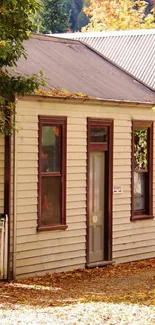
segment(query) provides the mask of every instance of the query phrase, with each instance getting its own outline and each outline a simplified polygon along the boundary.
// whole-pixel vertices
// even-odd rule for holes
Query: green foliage
[[[20,76],[13,77],[6,69],[3,73],[3,71],[1,72],[0,81],[0,95],[1,97],[7,99],[5,100],[10,100],[16,96],[16,95],[20,96],[24,96],[26,94],[30,94],[33,90],[38,88],[38,83],[43,85],[42,77],[42,73],[40,72],[38,75],[34,74],[30,77]]]
[[[65,32],[69,27],[69,15],[67,12],[66,8],[65,1],[59,0],[42,0],[42,6],[40,14],[40,25],[39,32],[46,33],[58,33]]]
[[[77,31],[81,31],[81,28],[85,26],[89,23],[89,19],[82,11],[78,14],[76,22],[76,29]]]
[[[81,11],[83,7],[83,0],[65,0],[67,9],[67,12],[71,13],[70,14],[70,27],[72,31],[76,31],[77,29],[77,19],[78,15]]]
[[[28,39],[30,32],[34,29],[34,25],[32,21],[32,17],[39,8],[39,3],[35,0],[0,0],[0,67],[5,65],[10,66],[15,65],[17,61],[21,55],[26,55],[24,49],[23,45],[23,41]]]
[[[14,118],[15,114],[15,103],[10,102],[5,100],[2,98],[0,98],[0,133],[3,134],[7,135],[11,135],[12,131],[12,130],[16,129],[15,120]]]
[[[76,31],[81,30],[82,27],[88,24],[89,20],[89,18],[84,14],[83,10],[83,6],[88,4],[90,0],[39,0],[41,4],[40,14],[35,15],[34,20],[36,24],[36,28],[34,30],[35,32],[42,33],[57,33],[66,32],[67,30]]]
[[[14,77],[13,75],[8,72],[7,67],[15,67],[19,58],[23,55],[26,60],[26,52],[24,48],[23,42],[29,39],[31,31],[33,31],[34,27],[34,23],[32,18],[39,9],[39,4],[37,0],[0,0],[0,110],[1,114],[0,129],[0,133],[11,134],[15,126],[13,122],[13,116],[15,112],[15,97],[19,95],[29,94],[40,87],[38,86],[43,83],[42,78],[42,74],[36,75],[32,75],[31,77],[19,76]]]
[[[134,133],[134,158],[135,168],[136,170],[147,169],[147,129],[136,129]]]
[[[67,11],[69,14],[70,29],[74,32],[74,31],[78,31],[81,30],[82,27],[88,24],[89,20],[89,18],[84,14],[83,10],[83,6],[88,4],[89,2],[89,0],[64,0],[67,10]]]

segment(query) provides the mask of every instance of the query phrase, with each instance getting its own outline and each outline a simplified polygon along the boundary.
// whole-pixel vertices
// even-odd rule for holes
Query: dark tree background
[[[37,32],[46,33],[61,33],[66,31],[69,26],[69,17],[66,10],[65,2],[61,0],[41,0],[41,3],[42,7],[40,13],[40,14],[36,19],[37,25],[38,27]]]
[[[146,0],[144,1],[148,3],[148,4],[145,10],[144,14],[147,15],[150,13],[153,8],[155,4],[155,1],[153,0]]]
[[[80,31],[83,26],[87,25],[89,20],[87,16],[83,13],[83,6],[88,4],[89,2],[90,1],[78,0],[64,0],[66,5],[67,12],[69,15],[69,19],[70,27],[71,31]]]
[[[35,22],[37,26],[35,32],[44,33],[62,33],[68,31],[80,31],[82,27],[88,24],[89,20],[89,19],[83,12],[83,6],[84,6],[88,5],[89,1],[90,0],[40,0],[42,7],[40,13],[40,14],[35,17]]]

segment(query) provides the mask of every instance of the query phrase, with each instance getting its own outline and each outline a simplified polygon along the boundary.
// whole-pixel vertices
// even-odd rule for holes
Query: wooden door
[[[88,118],[88,125],[87,142],[88,146],[87,157],[87,266],[91,267],[105,264],[112,261],[112,204],[113,182],[113,120],[97,119]]]
[[[90,186],[89,215],[89,262],[98,262],[104,260],[104,230],[105,208],[104,210],[105,192],[105,152],[90,152],[90,173],[89,178],[90,182],[89,186]]]

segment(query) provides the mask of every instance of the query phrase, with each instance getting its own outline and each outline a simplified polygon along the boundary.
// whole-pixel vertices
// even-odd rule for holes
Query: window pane
[[[42,179],[42,183],[41,202],[41,224],[43,225],[60,224],[61,222],[61,178],[59,177],[43,177]]]
[[[147,130],[145,129],[136,129],[134,132],[134,165],[136,170],[146,170],[148,169],[147,152]]]
[[[90,142],[93,143],[107,143],[107,128],[91,128],[90,133]]]
[[[145,175],[146,173],[141,172],[139,173],[135,172],[134,175],[134,210],[136,211],[140,210],[144,210],[145,208],[145,195],[144,197],[145,191]]]
[[[60,172],[60,145],[61,131],[60,127],[48,126],[43,126],[42,129],[42,172]]]

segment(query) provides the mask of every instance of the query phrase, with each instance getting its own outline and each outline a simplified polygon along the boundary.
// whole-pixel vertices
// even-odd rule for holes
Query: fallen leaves
[[[110,325],[155,325],[155,259],[151,259],[143,261],[109,266],[106,267],[82,270],[82,269],[71,272],[67,272],[48,274],[27,279],[15,281],[10,283],[4,283],[0,282],[0,325],[15,325],[19,324],[24,325],[47,325]]]
[[[31,278],[10,283],[0,283],[0,301],[10,303],[27,304],[33,306],[58,306],[80,302],[85,303],[95,301],[95,302],[116,303],[128,303],[150,305],[155,305],[155,259],[148,260],[123,264],[109,266],[101,268],[87,269],[85,270],[81,269],[70,272],[47,274],[44,276],[38,276]]]
[[[71,93],[64,88],[63,88],[60,90],[59,90],[55,88],[51,88],[50,90],[38,89],[40,90],[35,90],[35,94],[43,97],[62,97],[67,99],[72,98],[76,98],[91,99],[92,97],[85,94],[79,92],[73,93]]]

